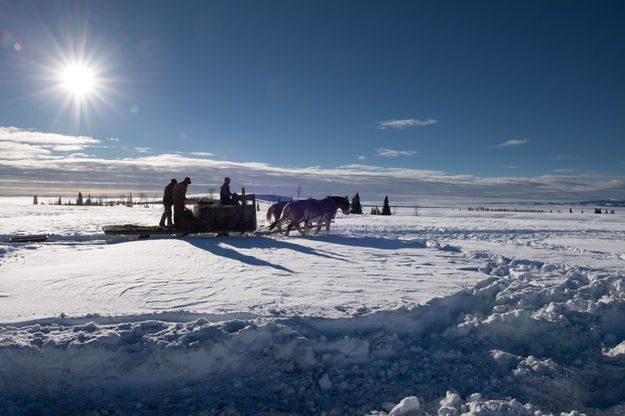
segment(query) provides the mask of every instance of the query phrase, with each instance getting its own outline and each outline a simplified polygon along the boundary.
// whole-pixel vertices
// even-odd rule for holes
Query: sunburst
[[[65,89],[74,99],[79,100],[88,99],[91,94],[98,89],[98,80],[93,69],[81,63],[73,63],[64,68],[61,69],[60,78],[62,85]]]
[[[37,69],[39,79],[45,87],[32,93],[30,98],[41,99],[49,105],[57,109],[52,125],[63,119],[73,121],[77,126],[88,125],[95,115],[102,115],[107,110],[117,114],[123,114],[114,100],[115,96],[124,95],[114,87],[124,81],[120,78],[112,76],[122,64],[117,57],[119,50],[108,42],[102,40],[98,41],[90,39],[88,35],[89,31],[85,28],[82,34],[67,34],[63,37],[51,36],[47,40],[47,50],[43,53],[44,58],[33,64]]]

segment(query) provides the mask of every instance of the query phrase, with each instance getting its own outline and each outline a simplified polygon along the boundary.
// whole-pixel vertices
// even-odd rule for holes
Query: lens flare
[[[3,48],[8,49],[12,48],[15,43],[15,39],[14,35],[6,31],[4,31],[0,37],[0,44],[1,44]]]

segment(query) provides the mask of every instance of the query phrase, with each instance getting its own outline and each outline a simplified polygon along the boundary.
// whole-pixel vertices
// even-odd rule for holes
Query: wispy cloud
[[[566,154],[558,154],[553,156],[549,159],[558,160],[565,160],[570,159],[575,157],[574,155]]]
[[[25,152],[23,157],[26,157],[34,151],[34,145],[39,149],[36,152],[46,151],[67,152],[73,152],[85,149],[90,146],[99,144],[101,141],[87,136],[74,136],[51,133],[46,133],[12,127],[0,127],[0,146],[3,148],[12,148],[12,152],[13,158],[21,158],[16,152],[20,146]]]
[[[416,119],[395,119],[387,120],[383,121],[378,124],[378,128],[383,130],[388,129],[408,129],[408,128],[425,126],[437,124],[439,121],[429,118],[424,120]]]
[[[208,188],[220,186],[225,176],[231,177],[233,191],[245,187],[248,193],[290,196],[296,193],[299,185],[303,186],[306,196],[319,197],[332,193],[353,195],[358,191],[364,201],[381,201],[387,194],[393,203],[413,203],[417,197],[420,201],[482,202],[495,201],[577,201],[609,198],[625,200],[625,177],[587,174],[568,175],[554,174],[536,177],[517,177],[482,178],[472,175],[451,175],[442,171],[395,168],[358,164],[328,168],[315,166],[300,168],[288,168],[257,162],[241,163],[180,154],[161,154],[112,159],[88,156],[86,152],[76,152],[70,155],[52,150],[48,139],[38,143],[7,140],[5,136],[0,148],[0,192],[5,195],[74,195],[79,191],[96,195],[119,195],[129,191],[145,193],[156,198],[160,197],[163,187],[172,178],[192,177],[193,183],[189,190],[189,194],[206,193]],[[76,140],[72,135],[65,138],[55,137],[56,144],[69,144]],[[98,140],[92,139],[87,142],[97,146]],[[46,133],[39,133],[36,137],[47,137]]]
[[[501,148],[513,146],[517,146],[525,144],[529,142],[531,140],[527,139],[512,139],[498,144],[489,146],[490,149]]]
[[[357,159],[361,160],[365,160],[366,158],[366,157],[362,155],[357,157],[359,158]]]
[[[0,147],[2,150],[0,158],[16,160],[30,158],[35,158],[48,157],[52,156],[52,152],[48,149],[44,148],[40,146],[26,143],[21,143],[6,141],[2,141],[0,138]]]
[[[580,170],[578,169],[567,168],[563,168],[561,169],[555,169],[550,172],[555,173],[570,173],[577,172]]]
[[[381,148],[377,149],[377,156],[389,157],[410,156],[411,156],[415,155],[420,153],[418,151],[406,150],[396,150],[385,148]]]
[[[194,156],[206,157],[215,156],[213,153],[207,152],[191,152],[190,154]]]
[[[150,152],[150,148],[148,147],[135,147],[135,150],[140,153],[148,153]]]

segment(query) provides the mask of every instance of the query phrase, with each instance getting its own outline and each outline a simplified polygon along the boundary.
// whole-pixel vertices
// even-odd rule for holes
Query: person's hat
[[[229,177],[225,177],[224,181],[230,181],[230,178]]]
[[[171,183],[177,183],[177,180],[174,178],[172,178],[171,181]]]
[[[190,178],[189,177],[185,177],[184,182],[188,184],[191,184],[192,183]]]

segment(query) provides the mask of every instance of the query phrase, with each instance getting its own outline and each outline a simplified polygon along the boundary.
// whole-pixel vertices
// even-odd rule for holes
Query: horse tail
[[[269,225],[269,230],[271,230],[274,228],[286,219],[288,215],[288,212],[290,212],[290,208],[288,204],[287,204],[282,211],[281,214],[275,214],[276,220]],[[268,217],[269,219],[269,215],[268,213]]]
[[[266,215],[266,222],[265,224],[266,226],[271,224],[271,219],[274,213],[274,205],[273,205],[269,207],[269,208]]]

